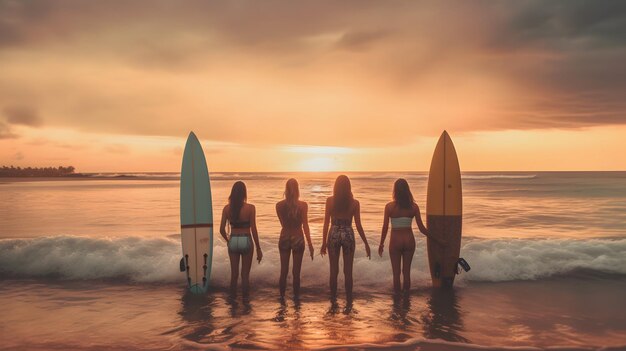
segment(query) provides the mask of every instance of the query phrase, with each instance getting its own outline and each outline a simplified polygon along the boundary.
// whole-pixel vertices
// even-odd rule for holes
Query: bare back
[[[253,223],[254,219],[254,206],[248,203],[244,203],[240,211],[239,215],[237,219],[233,219],[231,213],[229,204],[224,207],[224,211],[228,220],[231,224],[231,228],[232,233],[250,233],[250,228]],[[243,223],[248,222],[250,225],[240,228],[232,227],[232,223]]]
[[[355,213],[356,205],[358,200],[352,199],[350,205],[347,210],[337,211],[335,208],[334,196],[332,196],[327,199],[327,205],[330,215],[332,219],[346,220],[351,221]]]
[[[390,217],[396,218],[397,217],[411,217],[411,218],[415,216],[417,204],[412,204],[411,208],[405,208],[398,205],[395,201],[390,201],[386,206],[388,212]]]
[[[276,204],[276,210],[282,227],[286,230],[296,230],[301,231],[304,220],[303,217],[306,211],[306,203],[302,201],[298,201],[297,206],[298,206],[297,215],[295,219],[291,213],[288,205],[286,200],[282,200]]]

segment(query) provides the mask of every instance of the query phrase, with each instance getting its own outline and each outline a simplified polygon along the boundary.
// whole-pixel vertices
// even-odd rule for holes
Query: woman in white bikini
[[[223,208],[220,226],[220,233],[227,242],[228,250],[231,266],[231,275],[230,290],[232,295],[236,293],[237,284],[239,273],[239,265],[241,260],[241,268],[242,290],[243,294],[247,295],[249,291],[249,275],[251,268],[254,253],[253,240],[257,251],[257,260],[260,264],[263,256],[260,245],[256,224],[256,209],[254,205],[247,203],[247,192],[245,184],[240,181],[236,181],[233,186],[229,198],[229,203]],[[226,227],[228,221],[231,228],[230,236],[227,234]]]
[[[415,251],[416,242],[411,228],[413,217],[421,233],[427,236],[439,241],[437,238],[431,237],[429,232],[422,222],[419,207],[415,202],[406,179],[399,179],[394,183],[393,194],[393,200],[385,206],[384,219],[378,253],[382,257],[384,248],[384,244],[388,230],[389,222],[391,222],[391,235],[389,247],[389,251],[392,267],[394,292],[398,294],[401,290],[400,276],[402,272],[403,284],[402,289],[406,292],[410,291],[411,279],[410,275],[412,259]]]

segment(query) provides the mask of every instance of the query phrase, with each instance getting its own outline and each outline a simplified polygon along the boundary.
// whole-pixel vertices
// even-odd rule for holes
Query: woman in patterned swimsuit
[[[360,203],[352,196],[350,180],[346,175],[341,175],[337,177],[334,185],[333,196],[329,197],[326,202],[324,223],[323,230],[323,243],[321,249],[321,254],[324,255],[328,252],[330,264],[330,283],[331,297],[336,299],[337,291],[337,282],[339,270],[339,259],[340,253],[343,253],[343,262],[346,294],[346,298],[349,303],[352,301],[352,290],[353,280],[352,276],[355,247],[355,238],[352,226],[352,219],[354,218],[357,230],[364,243],[367,257],[370,258],[370,249],[360,219]]]

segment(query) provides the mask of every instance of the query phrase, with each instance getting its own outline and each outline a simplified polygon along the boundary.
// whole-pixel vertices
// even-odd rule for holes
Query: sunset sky
[[[187,1],[184,6],[172,1],[0,1],[0,165],[32,166],[73,165],[81,172],[118,171],[179,171],[186,134],[192,129],[202,141],[211,171],[427,170],[437,138],[445,128],[455,142],[462,170],[626,170],[626,1],[271,1]]]

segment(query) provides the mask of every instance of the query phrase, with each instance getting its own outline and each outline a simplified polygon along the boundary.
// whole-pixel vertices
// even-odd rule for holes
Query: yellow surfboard
[[[462,228],[462,192],[460,168],[456,152],[449,134],[445,130],[439,139],[435,149],[431,163],[428,181],[426,213],[427,217],[427,226],[431,235],[440,237],[448,244],[444,246],[431,239],[427,239],[427,246],[429,265],[433,287],[452,286],[457,272],[457,263],[459,259]]]

